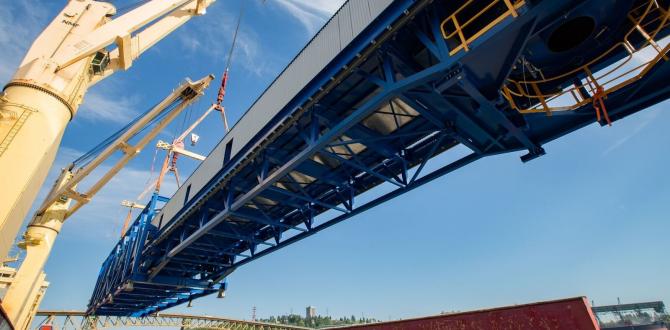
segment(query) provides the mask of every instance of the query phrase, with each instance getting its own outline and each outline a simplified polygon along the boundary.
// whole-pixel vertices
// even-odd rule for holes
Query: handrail
[[[647,3],[632,9],[628,16],[634,25],[624,36],[622,41],[614,45],[587,63],[575,69],[549,78],[544,78],[530,81],[526,80],[522,81],[509,79],[502,89],[503,96],[508,102],[511,108],[523,114],[537,113],[544,112],[549,116],[553,112],[574,110],[592,102],[600,88],[604,97],[641,79],[658,63],[662,60],[668,60],[668,54],[670,50],[670,44],[662,47],[658,44],[656,38],[661,30],[669,25],[670,11],[662,8],[652,0]],[[556,82],[567,77],[580,75],[585,77],[579,84],[575,83],[557,92],[542,92],[541,84]],[[592,66],[621,48],[627,52],[629,56],[593,74]],[[657,53],[653,58],[631,67],[631,63],[638,52],[651,46]],[[629,39],[633,33],[637,33],[644,38],[644,42],[636,49]],[[525,108],[520,108],[514,98],[534,100],[533,104]],[[637,19],[631,14],[645,6],[644,11]],[[588,93],[582,93],[586,88]],[[652,17],[653,13],[658,16]]]
[[[460,43],[457,47],[450,50],[449,55],[452,56],[462,50],[469,51],[469,45],[482,35],[506,18],[510,16],[514,17],[518,17],[518,10],[525,4],[525,0],[493,0],[481,9],[474,15],[468,18],[466,17],[464,21],[459,20],[458,15],[473,4],[475,0],[469,0],[457,9],[440,24],[440,28],[443,38],[447,40],[454,39],[457,35]],[[506,7],[506,11],[467,38],[465,29],[472,24],[479,18],[493,8],[501,4]],[[446,26],[450,21],[453,25],[453,31],[448,32]]]

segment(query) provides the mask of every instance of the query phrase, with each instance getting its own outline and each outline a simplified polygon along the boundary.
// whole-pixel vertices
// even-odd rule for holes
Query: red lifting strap
[[[604,103],[604,98],[607,96],[602,86],[598,85],[596,89],[596,93],[593,97],[593,106],[596,113],[598,123],[601,122],[601,110],[606,121],[608,126],[612,126],[612,123],[609,117],[606,107]]]
[[[216,104],[218,109],[220,110],[221,104],[224,99],[226,91],[226,87],[228,79],[228,69],[226,69],[223,74],[223,75],[220,87],[218,91],[217,100]]]

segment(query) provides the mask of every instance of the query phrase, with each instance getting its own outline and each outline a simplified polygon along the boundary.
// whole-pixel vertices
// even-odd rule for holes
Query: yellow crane
[[[166,150],[167,152],[157,179],[155,185],[155,192],[158,193],[165,175],[169,172],[173,172],[178,186],[180,186],[180,179],[177,167],[177,160],[180,154],[196,160],[202,161],[207,157],[185,149],[184,141],[189,134],[191,134],[191,144],[192,146],[196,144],[199,137],[191,132],[208,116],[208,115],[214,111],[220,111],[222,114],[226,133],[228,130],[228,123],[222,106],[213,103],[210,107],[179,136],[170,144],[161,140],[157,142],[156,148]]]
[[[163,163],[157,179],[150,183],[146,188],[135,200],[141,200],[152,188],[156,194],[158,194],[162,183],[167,173],[171,171],[174,174],[178,188],[181,184],[179,174],[177,167],[177,160],[179,155],[183,155],[190,158],[200,161],[204,161],[207,157],[185,149],[184,140],[191,133],[191,146],[195,145],[200,137],[191,132],[200,125],[209,114],[216,110],[221,112],[226,133],[229,129],[223,106],[215,104],[213,104],[178,137],[174,139],[172,144],[159,140],[156,145],[157,150],[161,149],[167,151]],[[144,209],[145,205],[139,204],[135,202],[127,200],[123,200],[120,205],[129,209],[124,221],[121,232],[121,237],[124,236],[132,217],[132,213],[133,209]]]
[[[64,220],[82,206],[148,142],[165,125],[202,93],[212,80],[211,76],[181,85],[126,132],[96,158],[83,169],[65,168],[47,198],[29,224],[20,247],[26,249],[25,258],[17,271],[8,271],[4,264],[15,237],[51,167],[67,123],[74,117],[89,87],[118,71],[130,68],[134,60],[160,40],[196,15],[202,15],[215,0],[146,0],[144,4],[117,17],[115,7],[110,3],[92,0],[70,0],[33,43],[10,82],[5,86],[0,97],[0,172],[2,176],[2,188],[0,192],[0,259],[3,274],[11,273],[12,277],[2,277],[7,290],[2,300],[2,306],[15,329],[28,328],[47,285],[43,267]],[[105,159],[118,150],[125,153],[113,168],[83,194],[76,190],[77,184]],[[168,111],[153,130],[133,146],[128,139],[136,135],[129,132],[158,117]]]
[[[162,130],[187,107],[200,97],[213,79],[211,75],[194,82],[188,81],[177,88],[158,104],[91,155],[84,165],[72,164],[63,170],[53,187],[29,224],[19,246],[25,250],[25,257],[9,285],[1,305],[17,330],[24,329],[29,326],[46,288],[43,268],[64,221],[92,199],[95,194],[106,184]],[[107,160],[120,152],[121,156],[105,173],[81,193],[76,186],[86,179]]]
[[[196,15],[202,15],[214,0],[147,0],[144,4],[117,17],[115,7],[110,3],[92,0],[70,0],[60,12],[33,43],[10,82],[6,85],[0,99],[0,171],[3,175],[0,193],[0,260],[5,260],[21,225],[27,214],[53,162],[65,128],[76,113],[88,88],[117,71],[130,68],[134,60],[157,42]]]

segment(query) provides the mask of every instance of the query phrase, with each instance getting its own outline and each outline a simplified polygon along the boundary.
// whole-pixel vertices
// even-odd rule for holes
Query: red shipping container
[[[402,329],[441,330],[555,330],[600,330],[597,322],[585,297],[543,302],[459,313],[447,314],[411,319],[346,327],[337,329],[370,330],[398,330]]]

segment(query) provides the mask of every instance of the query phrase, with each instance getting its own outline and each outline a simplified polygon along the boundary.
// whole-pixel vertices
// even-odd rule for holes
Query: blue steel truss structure
[[[594,122],[615,121],[666,99],[669,95],[667,49],[661,40],[668,32],[668,1],[664,0],[581,0],[485,0],[463,1],[398,0],[393,2],[315,77],[237,153],[229,156],[203,189],[191,192],[193,196],[173,218],[155,222],[154,214],[167,199],[156,195],[104,262],[87,313],[101,315],[147,315],[205,295],[225,292],[226,277],[240,266],[307,237],[486,156],[523,151],[521,161],[528,161],[545,153],[541,145]],[[471,150],[468,155],[438,168],[430,160],[460,144]],[[648,46],[653,54],[642,63],[629,60],[635,51]],[[625,72],[613,77],[610,68]],[[377,188],[381,185],[391,186],[391,190]],[[377,191],[376,197],[363,193]]]

